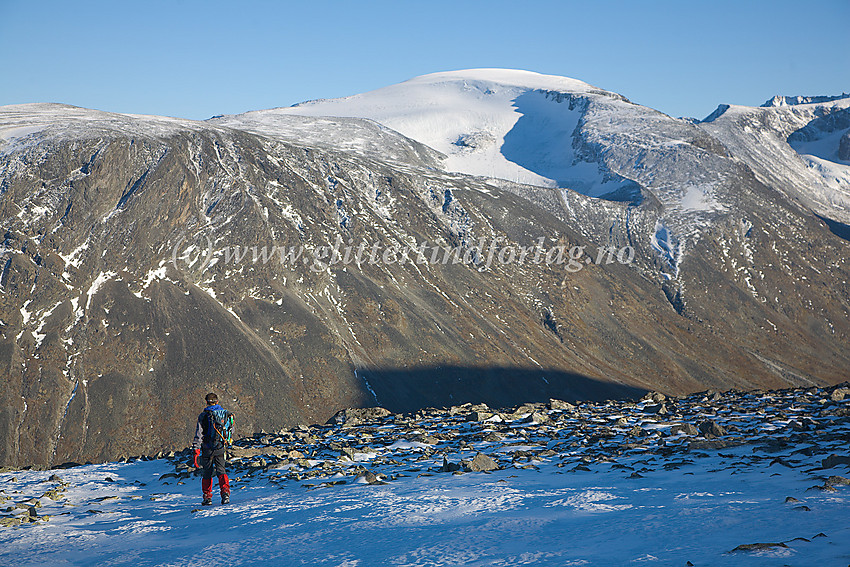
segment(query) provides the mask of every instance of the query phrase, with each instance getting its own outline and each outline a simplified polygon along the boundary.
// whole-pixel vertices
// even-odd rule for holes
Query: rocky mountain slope
[[[290,114],[306,107],[322,113],[322,103],[196,122],[162,117],[119,115],[59,105],[21,105],[0,108],[0,212],[4,228],[3,268],[0,277],[0,425],[0,463],[46,465],[143,453],[184,446],[205,391],[217,391],[247,431],[324,421],[342,407],[378,404],[397,412],[473,401],[499,406],[554,397],[575,400],[639,395],[650,388],[676,394],[699,390],[837,383],[846,378],[850,326],[846,228],[837,181],[805,186],[793,168],[808,167],[801,156],[773,170],[738,146],[754,125],[717,116],[705,123],[674,119],[578,81],[507,72],[474,72],[416,82],[419,100],[449,100],[452,113],[486,96],[472,125],[464,123],[435,140],[360,116],[315,117]],[[842,99],[751,111],[779,113],[802,106],[823,146],[842,141]],[[558,245],[582,254],[568,266],[518,260],[512,252],[537,245],[555,259]],[[767,122],[761,135],[846,169],[838,154],[821,153]],[[425,250],[429,255],[369,260],[368,250]],[[488,175],[466,167],[523,167],[529,176]],[[607,256],[606,247],[635,253],[631,264]],[[464,261],[441,263],[445,250],[452,247]],[[404,124],[423,124],[414,103]],[[527,144],[539,138],[548,151],[527,151]],[[332,246],[351,260],[332,259]],[[296,262],[287,253],[292,249],[305,251]]]

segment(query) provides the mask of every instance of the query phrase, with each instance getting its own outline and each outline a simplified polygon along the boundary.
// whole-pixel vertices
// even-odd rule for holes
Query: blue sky
[[[806,3],[783,1],[599,1],[567,2],[401,1],[226,2],[183,0],[136,2],[79,2],[0,0],[0,50],[3,62],[0,105],[29,102],[60,102],[109,111],[167,115],[201,119],[214,115],[287,105],[309,99],[338,97],[367,91],[431,72],[481,67],[517,68],[580,79],[675,116],[705,117],[720,103],[758,105],[775,94],[837,94],[850,90],[850,55],[847,26],[850,21],[850,0],[836,0]]]

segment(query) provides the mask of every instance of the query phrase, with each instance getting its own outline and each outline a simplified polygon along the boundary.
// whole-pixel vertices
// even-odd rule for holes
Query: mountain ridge
[[[850,296],[842,197],[844,165],[833,156],[844,136],[844,102],[733,111],[697,125],[593,90],[573,94],[473,85],[467,91],[454,74],[445,95],[451,103],[480,104],[476,120],[495,114],[499,120],[438,125],[449,148],[450,155],[368,118],[301,116],[267,110],[200,121],[115,114],[53,105],[0,107],[0,214],[5,226],[0,284],[0,368],[7,378],[0,393],[0,463],[53,464],[66,461],[100,460],[182,446],[185,427],[198,412],[193,401],[212,389],[242,417],[245,428],[271,430],[306,422],[322,422],[342,407],[383,403],[407,409],[485,398],[506,405],[525,395],[571,398],[617,396],[629,388],[684,393],[700,390],[834,384],[847,379]],[[253,259],[262,248],[324,250],[335,242],[354,246],[456,248],[470,263],[362,262],[312,265]],[[558,265],[483,260],[540,242],[548,249],[582,250],[583,269],[571,272]],[[491,158],[531,173],[522,179],[451,171],[470,157],[479,167]],[[420,104],[440,99],[418,89]],[[629,263],[614,259],[623,250],[634,255]],[[233,261],[235,246],[250,254]]]

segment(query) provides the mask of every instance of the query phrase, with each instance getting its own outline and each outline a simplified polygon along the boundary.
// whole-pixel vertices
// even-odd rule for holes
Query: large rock
[[[562,400],[554,399],[550,399],[549,404],[549,408],[552,410],[570,411],[575,410],[576,406],[568,402]]]
[[[526,417],[524,421],[527,423],[540,424],[549,422],[550,420],[549,416],[545,413],[537,411],[534,411]]]
[[[462,469],[462,465],[458,463],[451,462],[444,456],[442,465],[440,471],[443,472],[457,472]]]
[[[665,415],[669,413],[664,403],[653,405],[649,405],[644,408],[644,411],[651,414]]]
[[[490,457],[480,452],[479,451],[468,465],[469,470],[473,472],[481,472],[495,470],[499,468],[498,464]]]
[[[363,474],[364,479],[368,484],[373,485],[379,485],[388,484],[382,479],[386,476],[370,470],[366,470]]]
[[[469,421],[481,422],[489,419],[494,416],[494,413],[487,411],[480,411],[476,410],[471,412],[468,416]]]
[[[843,486],[850,485],[850,479],[842,476],[834,475],[827,478],[825,484],[834,486],[837,485]]]
[[[700,423],[698,427],[701,434],[708,439],[711,439],[723,436],[727,434],[726,430],[716,422],[711,420],[707,420]]]
[[[653,391],[646,394],[642,399],[649,401],[659,404],[666,400],[666,396],[662,393]]]
[[[843,387],[841,388],[837,388],[832,391],[830,395],[830,399],[835,402],[843,401],[850,393],[850,388]]]
[[[788,548],[787,544],[780,542],[776,543],[763,543],[741,544],[729,552],[732,553],[744,551],[749,552],[758,552],[771,549],[780,548]]]
[[[670,432],[672,436],[679,433],[683,433],[690,436],[694,436],[698,435],[700,431],[697,427],[690,423],[685,423],[681,424],[677,424],[672,426]]]
[[[822,460],[822,468],[827,469],[842,465],[850,465],[850,456],[832,454]]]

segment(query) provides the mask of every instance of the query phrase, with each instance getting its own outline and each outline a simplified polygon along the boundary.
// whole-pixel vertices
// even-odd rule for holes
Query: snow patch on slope
[[[85,309],[88,310],[90,306],[92,298],[99,290],[103,284],[117,276],[117,273],[113,271],[108,271],[106,272],[100,272],[91,285],[88,291],[86,292],[87,298]]]
[[[678,277],[679,272],[679,268],[683,254],[684,242],[679,239],[661,219],[656,221],[654,232],[651,237],[651,246],[667,265],[674,273],[673,277]]]

